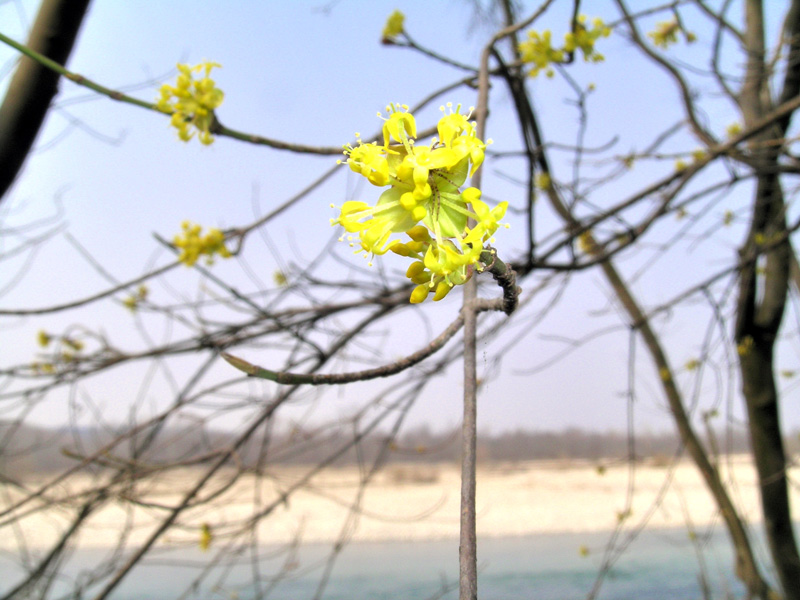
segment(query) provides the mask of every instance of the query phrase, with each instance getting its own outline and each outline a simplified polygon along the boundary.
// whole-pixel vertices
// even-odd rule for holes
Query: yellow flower
[[[74,351],[79,352],[84,348],[84,343],[80,340],[69,338],[63,338],[63,343]]]
[[[602,19],[598,18],[593,19],[591,29],[586,28],[587,17],[581,14],[575,28],[575,32],[570,32],[565,35],[565,40],[564,51],[573,53],[576,49],[580,49],[586,62],[603,62],[604,56],[596,52],[595,47],[596,40],[602,37],[607,37],[611,34],[611,29],[605,25]]]
[[[213,539],[213,536],[210,525],[207,523],[202,523],[201,527],[199,544],[201,551],[206,551],[209,549]]]
[[[178,130],[179,139],[189,141],[194,135],[193,127],[198,133],[198,138],[205,146],[214,142],[210,130],[213,120],[213,111],[220,106],[224,98],[224,93],[216,87],[214,80],[210,78],[210,73],[213,68],[220,68],[219,64],[207,61],[192,67],[184,64],[177,64],[179,72],[175,86],[165,84],[161,86],[157,106],[161,111],[173,114],[169,123]],[[195,80],[193,74],[203,72],[202,78]]]
[[[345,145],[346,164],[377,186],[388,186],[373,207],[364,201],[347,200],[340,209],[339,218],[330,220],[333,225],[340,225],[353,236],[347,236],[348,242],[358,235],[360,250],[368,257],[392,252],[413,259],[406,276],[417,285],[411,295],[411,303],[421,302],[432,292],[435,300],[443,299],[453,286],[464,283],[471,274],[470,266],[478,262],[484,244],[498,228],[507,208],[505,201],[492,209],[480,200],[481,191],[473,187],[461,188],[468,177],[473,175],[483,162],[486,144],[478,138],[474,123],[470,122],[471,111],[462,115],[460,105],[441,107],[443,115],[438,124],[439,139],[428,145],[416,145],[416,121],[406,105],[394,104],[388,106],[383,129],[383,144],[364,143],[357,137],[357,146]],[[466,225],[471,217],[477,222],[471,229]],[[410,237],[407,242],[397,238],[404,233]]]
[[[734,218],[734,213],[730,210],[726,210],[723,216],[723,225],[728,226],[733,222]]]
[[[37,343],[42,347],[47,347],[50,343],[52,339],[50,335],[43,330],[39,330],[37,334]]]
[[[543,70],[548,77],[552,77],[554,73],[550,65],[563,63],[568,59],[567,55],[577,50],[581,51],[585,62],[600,62],[604,60],[603,55],[597,52],[595,48],[596,41],[602,37],[608,37],[612,30],[599,18],[593,18],[591,28],[587,28],[586,24],[588,19],[585,15],[581,15],[576,23],[574,32],[565,33],[563,47],[557,48],[552,46],[552,34],[548,29],[540,33],[534,30],[529,31],[527,40],[520,43],[519,46],[522,62],[533,65],[528,75],[535,77]]]
[[[740,123],[735,122],[727,126],[726,131],[728,137],[734,137],[738,135],[742,132],[742,127]]]
[[[707,154],[706,150],[702,149],[697,149],[691,152],[691,156],[694,162],[702,162],[707,158]]]
[[[288,285],[288,279],[285,273],[280,270],[276,270],[273,274],[273,280],[279,287],[284,287]]]
[[[183,233],[175,236],[173,242],[175,246],[181,249],[178,260],[188,266],[193,266],[202,254],[207,256],[207,264],[213,264],[213,259],[216,254],[224,258],[229,258],[231,254],[224,244],[225,236],[219,229],[211,228],[206,235],[201,235],[202,227],[185,221],[182,225]]]
[[[668,22],[660,22],[654,31],[648,33],[648,35],[656,46],[663,48],[667,48],[670,44],[677,43],[677,33],[680,28],[679,24],[676,19]]]
[[[656,29],[648,34],[655,46],[665,49],[678,42],[678,32],[682,33],[686,42],[693,43],[697,39],[694,33],[686,31],[676,19],[670,21],[658,23]]]
[[[578,243],[580,250],[587,254],[595,256],[601,253],[601,249],[596,242],[591,231],[584,231],[578,238]]]
[[[528,39],[519,44],[519,49],[523,63],[533,65],[528,74],[532,77],[536,77],[543,69],[548,77],[552,77],[553,71],[550,65],[554,63],[562,63],[564,60],[564,53],[562,50],[553,48],[551,40],[552,35],[550,31],[546,30],[540,34],[540,33],[532,29],[528,34]]]
[[[34,362],[31,366],[32,369],[38,373],[51,374],[55,374],[55,367],[52,363],[48,362],[42,363]]]
[[[404,32],[404,25],[405,15],[399,10],[395,10],[388,18],[382,33],[382,43],[387,44],[391,44],[395,42],[395,38]]]
[[[753,338],[750,336],[745,336],[739,343],[737,346],[737,353],[740,357],[744,357],[748,355],[751,351],[754,344]]]
[[[144,285],[140,285],[134,295],[129,296],[123,300],[123,305],[128,309],[134,312],[138,309],[138,305],[145,300],[149,292],[148,288]]]
[[[549,190],[552,184],[551,178],[549,174],[545,172],[541,172],[536,175],[535,180],[535,185],[538,189],[543,190]]]

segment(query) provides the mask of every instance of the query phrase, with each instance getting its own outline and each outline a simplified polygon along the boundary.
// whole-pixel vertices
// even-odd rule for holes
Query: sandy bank
[[[256,531],[260,543],[285,543],[299,537],[305,542],[334,542],[345,531],[357,541],[444,539],[458,537],[460,473],[456,465],[389,465],[362,489],[357,468],[332,469],[319,474],[310,483],[291,492],[287,501],[280,498],[307,473],[303,468],[280,468],[259,479],[249,474],[233,480],[231,471],[216,477],[199,494],[200,499],[212,498],[207,504],[184,511],[159,545],[198,544],[200,523],[209,523],[218,541],[241,532]],[[713,503],[693,464],[685,461],[673,466],[645,463],[630,465],[550,462],[486,465],[478,473],[478,536],[509,536],[565,532],[594,532],[612,529],[621,518],[630,527],[647,518],[649,527],[700,527],[719,520]],[[129,543],[141,543],[201,476],[202,471],[185,469],[133,487],[115,486],[115,498],[91,515],[82,530],[81,547],[109,547],[125,530]],[[0,548],[14,550],[22,537],[31,546],[45,547],[54,543],[75,511],[67,505],[59,507],[52,503],[93,488],[99,482],[84,474],[46,493],[49,507],[36,500],[24,508],[40,508],[19,518],[17,531],[8,525],[8,516],[0,522]],[[742,513],[751,523],[760,519],[754,470],[746,457],[726,457],[723,474]],[[8,506],[9,495],[19,498],[20,494],[8,488],[2,506]],[[800,511],[796,486],[792,500],[796,511]],[[31,490],[40,481],[26,482]],[[800,470],[791,473],[796,482]]]

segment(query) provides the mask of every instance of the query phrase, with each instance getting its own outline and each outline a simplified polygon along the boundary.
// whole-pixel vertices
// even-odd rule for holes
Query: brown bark
[[[0,203],[21,169],[39,131],[52,101],[58,90],[59,75],[23,55],[12,79],[0,109]],[[90,0],[43,0],[26,44],[32,49],[63,65],[70,54]]]
[[[786,305],[793,255],[788,239],[783,191],[778,175],[781,143],[792,116],[790,114],[751,140],[750,149],[757,181],[749,231],[740,253],[742,263],[739,281],[735,332],[742,383],[742,392],[747,409],[752,450],[759,481],[766,536],[777,577],[786,600],[800,600],[800,557],[793,530],[786,473],[787,463],[783,446],[778,392],[775,379],[774,350]],[[767,71],[764,48],[764,27],[763,4],[758,0],[748,0],[745,6],[746,32],[745,38],[748,55],[747,68],[739,100],[746,127],[762,118],[770,108]],[[784,28],[787,52],[787,68],[779,101],[793,97],[800,91],[800,3],[793,1]]]

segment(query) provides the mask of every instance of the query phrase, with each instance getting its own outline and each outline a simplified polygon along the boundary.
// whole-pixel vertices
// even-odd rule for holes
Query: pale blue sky
[[[192,0],[161,2],[94,0],[69,68],[114,89],[150,81],[130,94],[154,101],[158,85],[153,78],[170,76],[176,62],[217,61],[224,67],[213,75],[226,97],[217,114],[227,126],[292,142],[336,146],[351,140],[356,130],[367,135],[381,126],[375,112],[394,100],[413,105],[431,91],[461,77],[461,73],[407,50],[378,44],[385,17],[398,5],[407,13],[406,27],[421,44],[462,61],[475,64],[492,27],[473,23],[468,2],[369,2],[365,0],[227,3]],[[302,157],[219,138],[212,147],[180,143],[162,116],[100,98],[65,81],[58,102],[23,173],[1,210],[6,228],[54,214],[61,205],[66,230],[119,281],[131,278],[169,257],[152,238],[154,232],[170,239],[185,218],[209,226],[243,226],[300,190],[334,163],[333,157]],[[576,274],[558,306],[503,362],[503,377],[490,382],[481,397],[480,425],[498,431],[513,428],[547,429],[571,426],[622,430],[626,425],[628,337],[624,329],[586,344],[549,369],[534,376],[522,372],[533,363],[543,363],[565,345],[553,337],[572,338],[620,322],[598,273]],[[608,60],[603,65],[576,65],[568,72],[582,85],[597,83],[588,108],[596,115],[589,123],[587,146],[600,146],[618,135],[617,156],[641,148],[681,116],[676,92],[619,34],[599,43]],[[26,276],[0,299],[0,308],[43,306],[84,296],[107,285],[62,235],[46,243],[30,265],[11,259],[0,264],[0,288],[5,288],[22,268]],[[374,192],[343,168],[341,173],[267,230],[286,258],[298,262],[313,257],[331,235],[329,205],[353,197],[374,201]],[[36,355],[35,332],[39,329],[57,331],[78,324],[103,332],[122,347],[142,344],[129,312],[108,301],[91,308],[51,317],[3,320],[0,364],[16,364]],[[636,288],[646,305],[656,304],[730,258],[743,233],[736,224],[694,249],[684,246],[637,281]],[[86,388],[110,420],[124,419],[133,400],[159,406],[164,395],[157,386],[143,393],[138,386],[141,373],[109,373]],[[562,80],[541,77],[531,85],[548,139],[573,143],[578,113],[563,100],[568,92]],[[456,425],[460,417],[459,368],[435,383],[412,414],[411,424]],[[676,311],[664,327],[676,366],[696,356],[705,322],[697,321],[694,307]],[[670,427],[641,347],[636,370],[642,379],[636,411],[638,425],[654,430]],[[495,151],[518,149],[520,140],[500,81],[495,82],[488,133]],[[636,164],[632,173],[591,200],[607,205],[671,170],[673,160]],[[521,192],[497,173],[521,177],[517,160],[485,164],[484,195],[519,203]],[[4,32],[23,40],[25,27],[19,12],[33,20],[36,1],[0,2],[0,21]],[[414,350],[427,339],[419,320],[392,333],[389,359]],[[313,406],[326,417],[351,413],[358,391],[333,391]],[[724,101],[706,94],[704,116],[719,136],[736,117]],[[277,265],[268,249],[253,238],[247,248],[247,260],[267,283]],[[53,397],[32,414],[33,422],[55,424],[68,418],[69,399]],[[508,216],[513,228],[496,236],[501,255],[511,256],[522,247],[523,223]],[[551,27],[558,38],[564,33],[571,3],[559,0],[538,28]],[[554,290],[534,299],[511,331],[516,336],[553,297]],[[701,28],[694,48],[675,47],[673,55],[695,60],[710,47],[709,33]],[[197,278],[187,270],[170,281],[188,300],[197,292]],[[742,209],[746,195],[724,199],[707,217],[709,226],[717,223],[725,209]],[[788,383],[785,414],[792,427],[800,425],[796,387]],[[457,312],[458,300],[421,309],[445,323]],[[679,225],[670,217],[645,243],[668,240]],[[587,14],[614,18],[611,2],[584,2]],[[473,90],[462,89],[441,100],[470,106],[476,102]],[[541,237],[559,228],[543,208],[537,228]],[[240,281],[241,271],[231,262],[214,266],[217,273]],[[667,149],[691,151],[698,143],[682,134]],[[4,86],[14,52],[0,47]],[[787,347],[784,369],[797,368],[796,343]],[[621,257],[621,266],[630,275],[644,256]],[[416,115],[422,128],[436,122],[435,108]],[[480,348],[479,365],[488,368],[494,345]],[[238,353],[252,362],[268,362],[256,349]],[[556,164],[565,180],[570,175],[555,153]],[[699,79],[699,90],[711,92],[711,81]],[[82,123],[59,139],[73,118]],[[149,332],[157,341],[168,334],[156,328]],[[540,279],[531,277],[524,286],[531,290]],[[786,329],[796,342],[796,322]],[[385,268],[404,271],[405,265],[392,263]],[[688,374],[681,382],[691,391]]]

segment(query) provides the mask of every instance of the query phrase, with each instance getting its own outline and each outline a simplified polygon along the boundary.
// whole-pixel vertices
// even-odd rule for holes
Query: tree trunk
[[[57,92],[59,75],[27,57],[23,56],[12,79],[0,109],[0,203],[23,165],[43,122],[51,103]],[[27,44],[30,48],[63,65],[70,54],[90,0],[43,0],[30,34]]]
[[[737,313],[736,338],[742,382],[742,391],[747,410],[752,450],[759,481],[766,536],[777,574],[787,600],[800,600],[800,559],[792,526],[786,471],[787,465],[780,426],[779,397],[775,381],[774,348],[783,315],[790,279],[791,249],[787,240],[782,191],[777,176],[767,173],[759,176],[750,233],[741,253],[743,262],[740,277]]]
[[[766,535],[776,574],[786,600],[800,600],[800,559],[791,519],[786,472],[787,465],[780,426],[779,399],[775,378],[774,349],[784,312],[789,287],[792,258],[786,223],[784,196],[779,176],[782,147],[792,113],[751,139],[749,145],[751,163],[757,181],[749,232],[740,252],[741,263],[737,304],[735,333],[742,383],[742,392],[747,409],[752,451],[759,481]],[[747,0],[745,7],[746,29],[744,39],[748,54],[747,66],[739,100],[746,127],[756,122],[770,110],[772,103],[769,92],[769,71],[765,52],[763,3],[759,0]],[[800,2],[794,0],[788,13],[784,32],[787,51],[786,71],[778,102],[795,97],[800,91]]]

